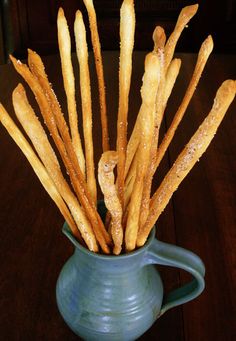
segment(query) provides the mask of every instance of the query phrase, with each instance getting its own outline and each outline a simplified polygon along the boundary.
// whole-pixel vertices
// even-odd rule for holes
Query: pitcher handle
[[[190,273],[193,277],[192,281],[174,290],[167,294],[163,301],[160,313],[160,317],[164,313],[171,308],[182,304],[192,300],[201,294],[204,289],[205,285],[204,277],[205,273],[205,269],[204,265],[202,261],[197,255],[192,252],[177,246],[172,245],[153,239],[147,253],[146,264],[156,264],[170,266],[179,268],[184,270]]]

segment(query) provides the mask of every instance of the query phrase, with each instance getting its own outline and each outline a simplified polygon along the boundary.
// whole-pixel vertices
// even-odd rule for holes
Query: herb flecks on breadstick
[[[86,169],[86,179],[88,187],[95,204],[96,204],[97,200],[97,192],[95,175],[94,164],[93,138],[92,133],[92,104],[91,95],[90,78],[88,60],[88,51],[86,37],[86,32],[83,20],[82,13],[79,11],[77,11],[75,20],[74,27],[76,46],[76,51],[79,64],[80,76],[80,87],[82,107],[83,121],[83,126],[85,151]]]
[[[155,108],[156,94],[160,79],[158,71],[160,66],[160,62],[158,56],[154,53],[150,53],[146,56],[145,63],[145,70],[143,78],[143,83],[141,91],[142,103],[140,111],[141,128],[140,143],[137,152],[137,168],[133,190],[128,209],[127,223],[125,231],[125,247],[127,251],[131,251],[135,249],[136,245],[136,240],[138,231],[140,210],[141,203],[146,172],[147,172],[150,160],[152,141],[154,131],[155,115]]]
[[[99,92],[100,110],[102,130],[102,141],[103,151],[109,150],[109,138],[108,127],[107,110],[106,105],[105,84],[103,66],[100,41],[98,31],[96,13],[94,7],[93,0],[83,0],[87,10],[89,19],[91,38],[93,49],[95,60],[96,71],[97,75]]]
[[[117,124],[117,150],[118,154],[117,175],[117,182],[119,197],[123,208],[124,205],[124,193],[125,171],[126,152],[127,144],[127,120],[129,100],[129,95],[131,79],[132,69],[132,56],[134,44],[135,20],[135,16],[133,0],[124,0],[121,7],[120,14],[120,55],[119,78],[119,104]]]
[[[156,191],[151,199],[150,212],[146,222],[139,230],[138,234],[137,243],[138,247],[143,246],[153,226],[160,215],[167,205],[172,195],[177,189],[180,184],[206,150],[214,136],[227,110],[234,98],[236,93],[236,81],[230,80],[226,80],[218,90],[211,111],[197,130],[183,150],[177,158],[177,159],[165,177],[160,186]]]
[[[71,42],[69,30],[65,16],[62,8],[60,8],[58,12],[57,22],[58,32],[58,42],[61,61],[61,65],[64,85],[64,87],[67,99],[67,105],[69,118],[70,128],[72,139],[73,145],[83,174],[85,174],[85,162],[84,155],[82,147],[81,140],[78,128],[78,118],[76,105],[75,92],[75,82],[72,63],[71,56]]]
[[[122,215],[122,208],[119,200],[115,182],[114,172],[113,171],[118,161],[118,156],[117,152],[113,151],[108,151],[103,153],[98,165],[98,180],[102,191],[104,195],[104,201],[107,208],[110,213],[111,217],[111,229],[110,227],[112,238],[113,238],[114,246],[113,253],[117,255],[121,253],[123,240]]]

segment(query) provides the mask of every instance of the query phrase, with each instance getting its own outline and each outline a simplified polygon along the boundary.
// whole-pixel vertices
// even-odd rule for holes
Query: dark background
[[[13,53],[16,57],[23,58],[26,56],[26,50],[28,46],[42,55],[47,55],[57,52],[56,20],[58,8],[62,5],[72,33],[75,10],[80,9],[84,15],[84,19],[87,25],[87,14],[82,0],[42,0],[38,1],[24,0],[1,0],[1,15],[0,22],[1,26],[0,43],[0,57],[2,63],[6,62],[9,53]],[[191,21],[189,27],[185,31],[180,40],[177,47],[177,52],[194,52],[198,51],[200,44],[208,34],[212,34],[215,44],[215,52],[232,53],[236,52],[236,0],[225,0],[221,1],[209,0],[199,0],[199,9],[197,14]],[[196,3],[196,1],[180,0],[135,0],[136,18],[136,29],[135,50],[147,50],[152,48],[152,33],[156,25],[162,25],[165,29],[168,36],[172,31],[181,8],[190,4]],[[119,48],[119,9],[123,0],[94,0],[94,4],[96,9],[102,48],[104,50],[114,50]],[[89,33],[88,40],[90,46]]]

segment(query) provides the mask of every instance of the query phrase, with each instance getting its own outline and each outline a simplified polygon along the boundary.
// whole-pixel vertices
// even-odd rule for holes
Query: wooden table
[[[192,250],[202,258],[206,267],[206,289],[200,297],[193,301],[166,313],[140,340],[152,340],[231,341],[236,339],[236,202],[236,122],[235,118],[236,102],[234,102],[207,152],[185,180],[162,215],[158,224],[157,235],[159,239]],[[20,151],[1,125],[0,130],[0,264],[1,268],[0,293],[0,334],[2,340],[76,340],[77,338],[66,326],[57,309],[55,297],[55,284],[61,267],[73,251],[72,245],[61,232],[63,218],[44,190]],[[236,56],[214,55],[211,56],[199,86],[171,147],[156,176],[156,185],[209,110],[217,88],[226,78],[236,78]],[[107,88],[109,123],[112,147],[115,145],[116,125],[118,77],[118,52],[105,52],[104,60]],[[168,125],[184,93],[196,60],[196,55],[183,54],[181,72],[167,110],[165,124]],[[0,100],[14,117],[11,102],[11,92],[20,79],[11,65],[0,66]],[[131,128],[140,104],[139,91],[142,77],[144,53],[136,52],[134,58],[134,67],[129,116]],[[59,60],[57,56],[44,58],[50,79],[65,110],[65,98],[62,85]],[[190,279],[184,272],[173,269],[161,269],[166,291]],[[96,161],[101,153],[101,141],[98,111],[97,93],[94,89],[94,132]],[[93,90],[96,84],[93,62],[91,61]],[[37,108],[32,98],[33,105]]]

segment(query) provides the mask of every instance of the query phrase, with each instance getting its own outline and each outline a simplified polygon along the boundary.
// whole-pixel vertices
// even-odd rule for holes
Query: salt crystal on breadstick
[[[107,113],[106,104],[105,89],[105,85],[102,59],[100,41],[98,31],[96,14],[93,2],[93,0],[83,0],[87,10],[89,18],[90,30],[91,34],[91,38],[93,49],[95,60],[96,71],[97,75],[99,92],[100,110],[102,130],[102,143],[103,151],[109,150],[109,141],[108,126]]]
[[[143,246],[152,228],[169,201],[173,193],[175,192],[182,181],[190,171],[195,164],[206,150],[214,136],[229,106],[235,97],[236,91],[236,81],[230,80],[226,80],[218,90],[211,111],[197,130],[183,150],[165,177],[161,184],[152,197],[150,207],[150,212],[146,222],[139,230],[138,234],[137,243],[138,247]]]
[[[97,201],[97,192],[95,175],[94,166],[94,152],[93,147],[92,124],[92,104],[91,95],[90,78],[88,60],[88,51],[86,37],[86,32],[83,20],[82,14],[79,10],[76,13],[76,18],[74,23],[74,27],[76,46],[76,51],[79,64],[80,76],[80,86],[82,107],[83,121],[83,128],[85,145],[86,175],[86,180],[88,187],[95,204]]]
[[[110,213],[111,217],[111,229],[110,229],[114,244],[113,253],[117,255],[121,253],[123,240],[122,215],[122,208],[118,196],[117,189],[115,183],[115,179],[113,170],[117,164],[118,160],[118,156],[117,152],[113,151],[108,151],[103,153],[100,159],[98,166],[98,180],[102,191],[104,195],[104,201],[107,208]]]
[[[22,85],[20,83],[13,92],[13,104],[16,115],[33,144],[38,154],[58,191],[68,206],[85,242],[90,250],[97,252],[98,248],[96,240],[91,226],[79,204],[76,197],[70,189],[61,172],[57,158],[49,142],[45,132],[42,126],[28,102]]]
[[[78,128],[78,118],[76,105],[75,92],[75,82],[72,63],[71,56],[71,43],[69,30],[65,16],[62,8],[60,8],[58,12],[57,22],[58,34],[58,42],[59,50],[61,61],[62,72],[65,91],[66,93],[69,118],[70,127],[72,138],[73,145],[83,174],[85,174],[85,162],[84,155],[82,147],[81,140]]]

